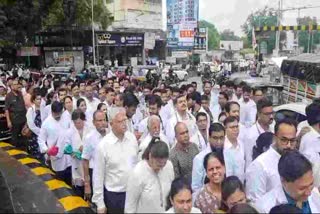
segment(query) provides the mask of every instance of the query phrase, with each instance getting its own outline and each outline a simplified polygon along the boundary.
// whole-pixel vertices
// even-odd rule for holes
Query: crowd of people
[[[1,75],[0,96],[5,98],[5,114],[8,128],[12,134],[11,143],[17,147],[26,151],[53,170],[57,178],[72,186],[76,194],[95,205],[97,213],[241,213],[320,213],[320,101],[316,100],[306,108],[308,126],[300,130],[296,121],[288,118],[275,121],[272,101],[268,100],[261,89],[252,89],[244,83],[235,86],[230,80],[222,83],[217,87],[206,81],[200,89],[196,82],[178,87],[172,87],[161,83],[156,88],[138,82],[130,77],[105,77],[98,81],[89,79],[83,80],[71,77],[63,81],[48,74],[35,81],[21,77]]]

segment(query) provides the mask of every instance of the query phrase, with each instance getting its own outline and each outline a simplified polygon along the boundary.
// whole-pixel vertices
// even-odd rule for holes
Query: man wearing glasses
[[[246,172],[246,192],[248,199],[254,202],[260,198],[265,194],[275,187],[281,184],[279,173],[277,169],[277,166],[281,156],[282,155],[288,152],[296,149],[297,141],[296,137],[297,129],[297,125],[296,121],[289,119],[285,119],[278,122],[275,126],[275,130],[274,141],[269,150],[262,154],[251,163]]]
[[[271,101],[265,98],[260,100],[257,103],[257,118],[256,123],[251,126],[251,127],[247,129],[246,135],[242,135],[243,137],[244,146],[246,158],[246,169],[248,168],[252,161],[253,148],[256,144],[256,141],[260,135],[261,134],[265,132],[273,132],[272,127],[273,121],[274,123],[274,118],[273,105]]]
[[[197,155],[195,157],[193,160],[192,177],[192,188],[193,192],[196,192],[203,186],[206,175],[205,169],[203,165],[204,159],[205,156],[210,153],[215,151],[223,153],[222,152],[225,139],[225,129],[223,125],[219,123],[214,123],[210,125],[209,132],[209,142],[210,146],[206,146],[208,147]]]

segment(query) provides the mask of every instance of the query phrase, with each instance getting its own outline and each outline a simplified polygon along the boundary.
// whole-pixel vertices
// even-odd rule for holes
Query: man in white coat
[[[246,172],[246,192],[248,199],[254,202],[261,198],[265,194],[275,187],[280,185],[280,179],[278,171],[275,166],[278,162],[282,154],[295,149],[297,141],[296,138],[297,129],[297,125],[295,121],[289,119],[285,119],[277,123],[275,127],[275,139],[273,145],[270,146],[269,150],[257,157],[251,164],[248,168]]]
[[[64,181],[71,186],[71,160],[69,156],[63,155],[59,158],[55,157],[58,153],[54,154],[52,152],[57,146],[58,140],[61,134],[66,132],[66,130],[63,125],[63,120],[62,122],[61,117],[63,110],[63,104],[57,101],[54,101],[51,106],[51,114],[44,122],[41,127],[39,136],[38,137],[38,141],[40,152],[46,155],[47,160],[50,160],[51,162],[52,169],[55,171],[58,178]]]
[[[320,186],[320,104],[319,100],[317,100],[313,102],[313,103],[306,107],[306,113],[308,121],[308,122],[311,126],[311,131],[306,134],[302,137],[300,146],[299,151],[303,154],[310,160],[313,165],[313,170],[315,182],[315,186],[319,188]]]
[[[278,170],[280,175],[281,181],[281,185],[276,187],[257,201],[255,204],[255,206],[260,213],[268,213],[275,206],[282,204],[289,204],[295,206],[301,210],[301,213],[320,213],[320,196],[319,191],[314,186],[314,179],[312,169],[312,165],[306,157],[296,151],[292,151],[285,154],[280,158],[278,166]]]

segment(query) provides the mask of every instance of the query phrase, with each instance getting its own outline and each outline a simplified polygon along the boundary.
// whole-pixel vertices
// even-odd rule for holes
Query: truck
[[[281,82],[284,88],[283,91],[283,95],[284,103],[293,103],[299,102],[310,103],[316,98],[320,98],[320,54],[303,54],[283,60],[281,67]]]

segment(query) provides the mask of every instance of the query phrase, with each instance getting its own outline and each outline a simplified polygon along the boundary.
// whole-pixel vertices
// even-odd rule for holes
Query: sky
[[[200,0],[200,20],[205,20],[210,22],[214,24],[217,28],[219,32],[221,32],[226,29],[230,29],[234,31],[236,35],[244,35],[241,29],[241,25],[245,22],[249,14],[267,5],[270,7],[278,8],[279,1],[277,0],[213,0]],[[320,0],[283,0],[283,8],[288,8],[306,6],[319,6],[319,8],[309,9],[305,9],[300,11],[300,17],[307,16],[314,16],[318,18],[318,22],[320,22]],[[296,19],[298,16],[298,11],[296,10],[294,11],[288,11],[284,12],[283,16],[282,25],[296,25]],[[163,9],[165,12],[166,4],[166,0],[163,0],[164,5]],[[166,22],[164,15],[164,23]]]

